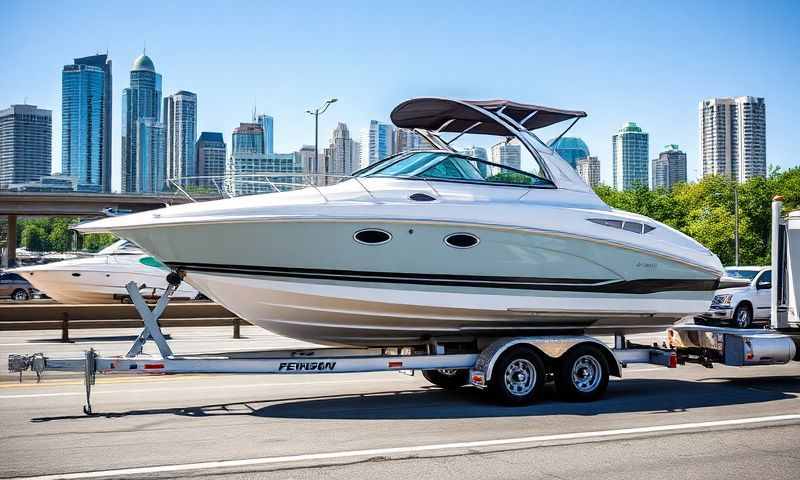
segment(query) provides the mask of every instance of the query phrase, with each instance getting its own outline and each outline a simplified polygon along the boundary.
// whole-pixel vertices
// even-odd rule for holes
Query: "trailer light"
[[[744,346],[745,344],[745,356],[746,360],[752,360],[754,359],[754,355],[752,345],[750,341],[745,341]]]
[[[388,368],[402,368],[403,366],[403,362],[401,361],[391,361],[389,362],[388,363]]]
[[[164,368],[164,364],[162,363],[158,363],[154,364],[146,364],[144,365],[144,369],[162,369]]]

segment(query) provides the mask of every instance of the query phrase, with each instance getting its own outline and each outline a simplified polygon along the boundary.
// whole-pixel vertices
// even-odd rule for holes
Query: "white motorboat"
[[[586,113],[503,101],[462,101],[438,98],[419,98],[402,103],[391,114],[397,127],[416,129],[435,149],[399,154],[374,164],[335,185],[183,205],[95,221],[77,226],[81,232],[110,232],[132,241],[159,258],[199,290],[249,322],[282,335],[327,344],[360,345],[419,345],[433,339],[475,339],[546,332],[631,333],[663,330],[685,316],[705,311],[724,271],[718,257],[688,236],[646,217],[611,209],[588,187],[571,166],[535,135],[534,131],[567,120],[571,126]],[[533,156],[536,174],[458,154],[442,137],[443,132],[493,135],[516,139]]]
[[[167,287],[166,275],[170,272],[166,266],[151,256],[144,253],[139,247],[127,240],[119,240],[92,256],[40,265],[21,267],[11,271],[21,275],[35,287],[60,303],[76,304],[117,303],[128,300],[128,294],[125,288],[126,284],[132,281],[139,285],[140,292],[147,298],[158,298]],[[183,282],[172,297],[192,299],[198,295],[197,290]]]

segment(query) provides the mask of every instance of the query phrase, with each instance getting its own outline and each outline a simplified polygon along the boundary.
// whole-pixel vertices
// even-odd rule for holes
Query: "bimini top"
[[[439,98],[416,98],[401,103],[391,112],[391,120],[397,127],[411,129],[416,128],[433,131],[459,133],[469,129],[469,134],[508,135],[508,128],[489,118],[482,110],[493,112],[500,111],[518,123],[527,130],[534,130],[546,127],[566,120],[582,118],[588,115],[582,111],[573,111],[520,103],[507,100],[474,101]],[[480,121],[479,125],[473,126]]]
[[[558,109],[503,100],[471,101],[429,97],[406,100],[391,112],[391,120],[397,127],[415,130],[428,140],[435,148],[455,152],[452,143],[466,133],[504,137],[508,139],[515,137],[525,149],[529,151],[539,166],[539,171],[534,173],[539,177],[549,181],[556,187],[596,195],[571,165],[561,158],[550,145],[542,141],[533,131],[565,121],[572,120],[555,141],[563,137],[579,119],[587,116],[586,112]],[[447,142],[438,135],[445,132],[458,134]]]

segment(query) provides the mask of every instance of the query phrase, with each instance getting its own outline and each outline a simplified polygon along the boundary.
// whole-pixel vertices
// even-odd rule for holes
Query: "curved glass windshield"
[[[553,182],[530,173],[475,158],[447,152],[415,152],[389,161],[381,162],[356,173],[355,176],[368,177],[388,177],[419,178],[435,180],[476,183],[486,183],[508,185],[554,187]]]

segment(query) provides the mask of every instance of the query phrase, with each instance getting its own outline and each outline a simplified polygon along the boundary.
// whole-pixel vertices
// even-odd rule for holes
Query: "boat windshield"
[[[135,255],[142,254],[142,251],[140,247],[134,243],[127,240],[121,239],[104,248],[97,253],[97,255]]]
[[[446,152],[414,152],[403,156],[394,158],[374,165],[354,174],[360,177],[381,177],[422,178],[428,180],[450,181],[472,183],[485,183],[506,185],[543,187],[554,188],[553,182],[530,173],[467,156]]]

